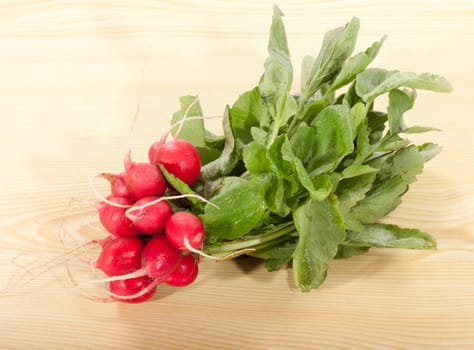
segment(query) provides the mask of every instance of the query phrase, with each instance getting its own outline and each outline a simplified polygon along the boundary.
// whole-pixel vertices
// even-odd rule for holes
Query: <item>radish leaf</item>
[[[299,234],[299,239],[293,255],[293,274],[295,283],[303,292],[307,292],[321,285],[325,280],[330,263],[336,254],[339,246],[345,239],[345,234],[343,220],[339,212],[337,200],[334,197],[330,197],[321,202],[310,200],[306,202],[294,211],[293,216],[296,228]]]
[[[436,249],[436,242],[432,236],[425,232],[415,229],[400,228],[399,226],[387,224],[372,224],[370,225],[366,225],[364,230],[359,232],[348,231],[347,234],[345,244],[353,246],[365,246],[389,248],[422,249]]]

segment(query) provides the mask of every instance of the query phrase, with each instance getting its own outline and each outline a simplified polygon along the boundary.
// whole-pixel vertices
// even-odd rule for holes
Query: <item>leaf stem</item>
[[[272,241],[278,238],[291,233],[295,231],[295,227],[293,223],[284,224],[285,226],[272,231],[266,232],[253,236],[247,236],[247,239],[243,238],[238,239],[231,241],[225,242],[215,246],[206,247],[205,249],[206,253],[215,255],[236,250],[239,250],[254,247],[263,243]]]
[[[305,105],[309,97],[310,96],[306,96],[306,89],[302,96],[300,101],[298,101],[297,111],[296,112],[294,116],[289,125],[287,133],[291,136],[292,129],[294,129],[301,118],[302,117],[301,115],[304,110]]]

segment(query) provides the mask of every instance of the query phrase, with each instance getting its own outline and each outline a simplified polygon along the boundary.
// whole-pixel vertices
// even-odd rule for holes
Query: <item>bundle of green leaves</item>
[[[303,61],[300,93],[292,94],[293,71],[281,10],[275,6],[272,22],[264,71],[256,87],[240,95],[233,105],[226,107],[223,116],[223,136],[217,136],[207,130],[202,120],[192,119],[183,124],[178,136],[193,143],[199,150],[203,166],[200,180],[192,189],[169,174],[164,174],[177,190],[183,193],[199,193],[215,205],[194,202],[191,210],[202,217],[206,231],[205,252],[217,256],[243,251],[247,254],[264,260],[269,272],[291,263],[295,284],[304,292],[319,287],[326,278],[328,267],[333,259],[344,258],[367,252],[371,247],[423,249],[436,249],[436,240],[426,232],[378,222],[401,203],[401,198],[422,171],[424,164],[440,152],[440,147],[433,143],[414,145],[405,135],[435,130],[428,127],[404,125],[403,114],[414,106],[417,88],[448,93],[452,87],[444,77],[426,73],[420,74],[375,68],[367,68],[379,52],[385,37],[374,43],[364,51],[353,55],[359,28],[359,20],[354,18],[344,26],[326,33],[318,57],[306,56]],[[181,108],[173,117],[172,123],[190,116],[199,116],[203,113],[195,95],[180,98]],[[374,101],[381,95],[388,95],[388,104],[385,111],[374,111]]]

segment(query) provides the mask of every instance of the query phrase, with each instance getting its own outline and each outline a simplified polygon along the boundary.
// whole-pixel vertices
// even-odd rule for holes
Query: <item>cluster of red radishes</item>
[[[158,284],[163,283],[174,286],[185,286],[190,284],[197,278],[199,257],[192,254],[202,249],[204,237],[204,227],[199,217],[179,207],[174,213],[169,201],[176,192],[166,181],[161,171],[160,166],[189,186],[195,183],[200,175],[200,158],[197,149],[189,142],[179,139],[174,139],[168,142],[163,140],[153,143],[148,152],[149,162],[132,162],[129,152],[124,161],[125,170],[117,175],[109,174],[102,174],[111,184],[111,194],[97,204],[100,223],[110,233],[108,237],[99,241],[102,250],[94,265],[110,277],[101,280],[109,285],[108,293],[112,300],[135,303],[146,301],[154,295]]]

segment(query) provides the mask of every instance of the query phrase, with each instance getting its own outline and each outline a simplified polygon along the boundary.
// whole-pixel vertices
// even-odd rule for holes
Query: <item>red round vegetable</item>
[[[116,238],[114,235],[110,234],[103,238],[99,239],[95,239],[88,242],[86,244],[94,243],[98,244],[103,248],[105,244],[106,244],[115,238]]]
[[[128,217],[132,220],[134,226],[143,233],[149,235],[161,233],[163,230],[166,222],[172,214],[172,208],[166,200],[163,200],[144,208],[133,210],[128,213]],[[160,197],[150,196],[138,200],[134,205],[136,207],[155,201]]]
[[[136,200],[144,197],[153,196],[162,196],[166,190],[167,184],[160,171],[159,168],[149,163],[133,162],[131,161],[129,156],[126,157],[125,164],[126,170],[124,176],[124,181],[130,197]]]
[[[99,218],[101,223],[106,230],[116,236],[135,236],[139,235],[139,231],[133,226],[131,221],[125,215],[127,208],[117,207],[111,204],[102,201],[97,204]],[[122,197],[108,196],[106,200],[117,204],[126,206],[134,204],[129,198]]]
[[[168,284],[168,285],[180,287],[189,285],[195,281],[197,277],[198,273],[198,263],[196,259],[190,254],[183,256],[180,263],[177,268],[168,275],[164,282]]]
[[[113,299],[117,301],[131,303],[138,303],[143,302],[152,298],[156,291],[156,285],[153,279],[147,276],[137,277],[128,279],[112,281],[109,285],[110,292],[114,294]],[[135,295],[145,290],[145,293],[134,298],[126,298],[126,297]],[[120,298],[119,296],[123,296],[125,298]]]
[[[177,249],[170,244],[164,235],[156,235],[146,245],[143,252],[143,256],[145,264],[145,269],[146,275],[156,278],[163,278],[175,269],[181,261],[181,255]]]
[[[95,265],[109,276],[125,275],[141,268],[142,264],[142,255],[144,244],[140,239],[129,237],[119,237],[104,241],[101,253],[98,258]]]
[[[188,245],[195,249],[199,249],[202,247],[204,239],[204,227],[202,221],[195,215],[189,212],[182,211],[173,214],[166,223],[165,228],[165,234],[171,244],[179,250],[189,251]]]
[[[163,165],[168,171],[188,185],[194,184],[198,179],[200,175],[200,169],[201,165],[199,153],[194,145],[187,141],[179,139],[175,139],[168,142],[152,146],[149,151],[149,158],[152,160],[156,160],[156,163]]]
[[[125,175],[123,172],[118,174],[104,173],[100,174],[102,175],[100,176],[109,181],[111,188],[111,192],[113,196],[120,197],[129,197],[129,193],[127,188],[125,184],[124,175]]]
[[[158,164],[157,163],[157,155],[159,150],[164,144],[164,142],[162,141],[155,141],[150,147],[148,153],[148,158],[150,163],[154,165]]]

